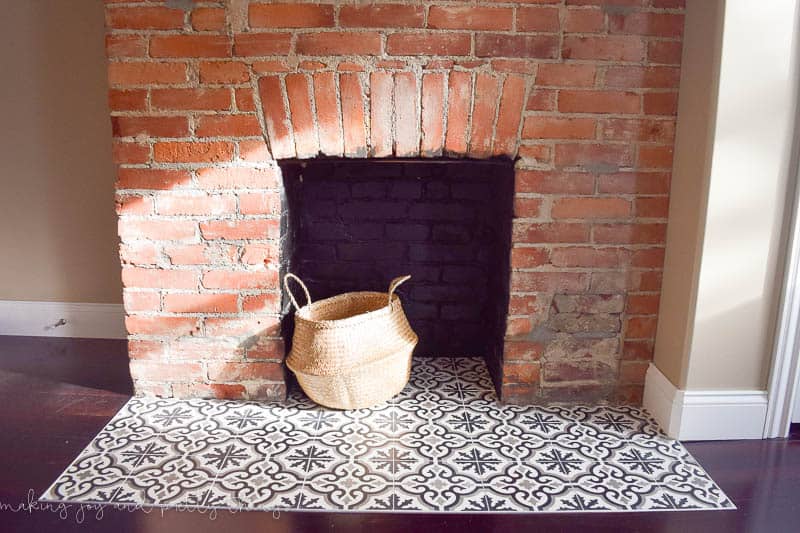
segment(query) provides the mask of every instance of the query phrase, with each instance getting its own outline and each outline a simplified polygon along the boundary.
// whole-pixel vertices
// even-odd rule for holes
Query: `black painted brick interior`
[[[361,290],[386,291],[392,277],[409,273],[413,277],[398,290],[408,317],[420,340],[415,356],[485,355],[491,367],[499,364],[508,298],[510,231],[513,195],[513,165],[511,161],[431,160],[320,160],[282,163],[286,196],[284,213],[289,213],[284,228],[284,267],[303,278],[315,300],[348,291]]]

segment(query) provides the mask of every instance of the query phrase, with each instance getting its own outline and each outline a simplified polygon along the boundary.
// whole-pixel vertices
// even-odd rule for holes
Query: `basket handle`
[[[404,276],[400,276],[393,279],[390,284],[388,294],[388,302],[391,306],[393,295],[396,289],[403,283],[411,278],[411,275],[406,275]]]
[[[293,279],[299,284],[303,291],[305,295],[307,302],[306,306],[311,303],[311,298],[308,290],[305,284],[301,281],[299,277],[291,273],[287,273],[284,278],[284,286],[290,298],[295,310],[299,310],[300,308],[295,297],[292,292],[289,286],[289,279]]]

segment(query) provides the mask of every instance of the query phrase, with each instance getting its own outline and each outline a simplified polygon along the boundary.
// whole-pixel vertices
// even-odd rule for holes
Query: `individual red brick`
[[[154,137],[185,137],[189,135],[188,117],[175,116],[166,117],[144,116],[113,116],[111,120],[112,122],[112,132],[115,137],[132,137],[143,135]]]
[[[574,87],[591,87],[595,84],[596,69],[595,65],[583,64],[546,63],[539,65],[536,77],[536,85],[541,86]]]
[[[239,209],[241,214],[248,215],[259,215],[263,214],[268,215],[276,215],[280,214],[281,206],[280,197],[277,192],[253,192],[245,193],[243,192],[238,194],[239,200]]]
[[[291,49],[291,40],[292,34],[288,33],[239,33],[234,36],[234,40],[233,51],[234,55],[242,57],[251,56],[284,55],[289,53]]]
[[[545,243],[580,243],[589,241],[590,232],[590,228],[587,224],[558,222],[554,223],[537,223],[515,222],[513,226],[513,241],[519,243],[528,243],[532,244]]]
[[[199,7],[195,7],[191,13],[191,23],[194,30],[201,31],[216,31],[221,30],[225,27],[226,19],[225,9],[221,8]]]
[[[678,92],[661,92],[659,93],[645,93],[643,97],[643,109],[645,114],[652,115],[668,115],[673,116],[677,114],[678,106]]]
[[[302,33],[297,36],[296,52],[301,55],[325,56],[330,55],[379,55],[381,51],[381,37],[379,33],[371,32],[325,32],[321,33]]]
[[[639,151],[637,161],[637,168],[653,168],[668,169],[672,167],[673,157],[673,149],[672,145],[664,146],[643,146],[639,146]]]
[[[469,55],[471,46],[470,35],[461,33],[454,34],[427,32],[397,32],[387,36],[386,52],[390,55],[434,56],[438,55],[453,56]]]
[[[635,212],[637,217],[650,218],[665,218],[668,216],[669,198],[665,196],[663,197],[651,197],[635,198]]]
[[[365,157],[367,153],[363,92],[359,75],[354,73],[342,73],[339,80],[341,99],[344,147],[344,154],[351,157]]]
[[[509,300],[508,315],[528,315],[535,316],[541,314],[546,307],[549,307],[549,303],[544,303],[547,297],[543,298],[537,295],[528,294],[526,295],[519,295],[511,294]]]
[[[623,361],[620,363],[619,374],[619,384],[636,384],[641,385],[645,383],[645,376],[650,363],[646,361]]]
[[[509,8],[481,7],[473,6],[432,6],[429,11],[428,18],[428,27],[436,29],[494,30],[511,30],[513,22],[513,10]]]
[[[229,293],[223,294],[193,294],[169,293],[164,295],[164,311],[175,313],[235,313],[238,309],[238,295]]]
[[[231,263],[236,262],[239,253],[237,245],[228,245],[220,243],[214,243],[210,245],[200,244],[192,244],[170,245],[164,247],[164,253],[168,258],[172,265],[211,265]]]
[[[215,381],[234,381],[259,380],[284,381],[284,372],[281,364],[274,362],[208,362],[208,375],[210,380]]]
[[[515,383],[528,384],[537,383],[540,379],[540,366],[539,362],[523,363],[516,362],[508,362],[504,363],[502,372],[504,384]]]
[[[623,256],[618,249],[612,248],[574,247],[559,247],[552,250],[551,261],[553,265],[558,267],[579,268],[617,268],[622,266],[622,262]]]
[[[642,67],[626,66],[624,67],[612,67],[607,70],[605,76],[605,86],[613,88],[677,88],[680,81],[680,69],[677,67]]]
[[[564,21],[564,31],[574,33],[596,33],[603,32],[605,28],[605,13],[600,9],[567,9]]]
[[[652,338],[655,336],[657,324],[657,317],[631,317],[627,319],[626,330],[626,339],[645,339]]]
[[[258,343],[247,348],[247,359],[271,360],[282,364],[286,354],[286,348],[283,339],[260,339]]]
[[[598,177],[598,193],[625,194],[667,194],[669,190],[670,177],[669,173],[659,172],[622,172],[624,173],[605,174]]]
[[[236,105],[236,110],[244,112],[251,112],[257,110],[254,97],[254,91],[249,87],[247,88],[238,88],[234,90],[234,98]]]
[[[245,220],[216,220],[200,223],[200,230],[203,238],[209,240],[218,239],[233,240],[256,239],[278,239],[280,232],[278,219],[247,219]]]
[[[242,308],[244,312],[264,312],[271,313],[278,312],[280,308],[280,296],[275,293],[260,293],[262,294],[243,296]]]
[[[572,198],[563,198],[555,200],[551,210],[551,216],[555,219],[592,219],[625,218],[630,216],[631,208],[631,202],[622,198],[604,198],[600,197],[588,198]]]
[[[588,287],[588,275],[584,273],[570,272],[532,272],[514,271],[511,275],[511,291],[530,292],[567,293],[579,293],[585,291]]]
[[[106,23],[109,28],[118,29],[151,29],[160,30],[179,29],[183,27],[184,21],[184,11],[181,9],[175,9],[164,7],[132,7],[128,8],[106,8]]]
[[[237,115],[220,114],[216,115],[205,115],[197,117],[196,132],[197,137],[239,137],[256,136],[261,135],[261,128],[256,116],[251,114],[247,115],[241,114]]]
[[[128,354],[131,359],[144,359],[157,360],[165,358],[166,348],[166,344],[158,341],[154,341],[137,339],[128,339]]]
[[[659,41],[653,40],[648,43],[647,57],[648,63],[659,63],[677,65],[681,65],[682,45],[682,41]]]
[[[275,318],[261,315],[242,319],[238,318],[220,317],[209,317],[204,320],[206,335],[211,337],[232,336],[240,336],[244,335],[249,336],[280,335],[280,326],[279,321]]]
[[[534,64],[533,62],[521,59],[493,59],[491,62],[492,69],[497,72],[502,72],[520,74],[531,74],[534,70]]]
[[[198,363],[185,363],[145,361],[137,360],[131,361],[130,368],[132,377],[137,380],[156,381],[193,381],[202,375],[202,366]],[[174,329],[164,332],[174,335],[181,335]],[[179,319],[188,322],[193,321],[193,319]],[[178,323],[177,319],[172,322]]]
[[[184,163],[197,162],[213,162],[230,161],[233,156],[233,144],[229,142],[217,141],[211,142],[159,142],[154,145],[154,160],[158,162]]]
[[[108,67],[108,80],[111,85],[129,86],[183,83],[187,81],[187,64],[182,62],[171,62],[165,63],[148,61],[150,62],[109,62]]]
[[[319,135],[320,149],[327,156],[341,156],[343,152],[343,139],[340,124],[340,117],[337,100],[334,74],[330,72],[322,72],[313,74],[314,94]]]
[[[284,103],[283,91],[280,78],[276,76],[267,76],[259,79],[259,88],[267,133],[270,141],[270,148],[275,158],[290,158],[296,155],[294,144],[289,127],[289,118]]]
[[[118,235],[124,240],[139,238],[155,240],[184,240],[196,238],[196,222],[184,220],[179,221],[169,220],[141,220],[124,218],[120,218],[118,222]]]
[[[595,113],[626,113],[632,114],[640,112],[640,96],[634,92],[578,90],[560,90],[558,98],[558,108],[560,112]]]
[[[619,244],[660,244],[665,242],[666,234],[666,224],[660,223],[639,223],[635,224],[617,224],[599,225],[594,227],[594,242],[600,243]]]
[[[524,107],[525,87],[525,80],[522,76],[510,75],[504,80],[499,106],[492,151],[493,155],[506,155],[513,156],[516,150],[517,134]]]
[[[148,145],[134,142],[125,142],[114,140],[112,144],[112,158],[115,163],[120,164],[140,164],[149,162],[150,153],[150,149]]]
[[[154,242],[137,241],[133,242],[120,244],[119,251],[120,258],[123,265],[155,265],[159,259],[159,252],[158,248]]]
[[[630,314],[657,314],[659,306],[659,294],[629,294],[627,299],[626,308],[626,312]]]
[[[146,189],[167,190],[175,188],[187,186],[191,184],[191,176],[188,171],[178,170],[155,169],[139,168],[118,168],[118,179],[116,185],[117,189]]]
[[[116,34],[112,35],[106,35],[105,42],[106,55],[109,59],[124,57],[145,57],[147,54],[147,39],[139,35]]]
[[[512,268],[533,268],[548,264],[550,260],[550,252],[546,248],[534,247],[514,247],[511,252],[511,264]]]
[[[533,330],[533,320],[529,317],[508,317],[506,324],[505,339],[509,340],[517,338],[523,338],[530,335]]]
[[[515,191],[525,193],[552,194],[592,194],[594,190],[594,178],[591,174],[577,173],[567,173],[555,171],[527,170],[518,170],[515,175]]]
[[[539,216],[541,207],[542,200],[538,198],[514,197],[514,216],[518,218],[536,218]]]
[[[522,139],[595,139],[596,120],[588,118],[569,118],[534,116],[527,116],[523,125],[522,135]]]
[[[291,116],[291,121],[297,157],[304,158],[316,156],[319,152],[318,136],[314,119],[310,94],[309,81],[305,74],[295,73],[286,76],[285,81]]]
[[[199,65],[199,74],[200,82],[206,84],[237,84],[244,83],[249,81],[249,74],[246,64],[241,62],[227,61],[216,61],[214,62],[201,62]]]
[[[560,28],[559,15],[559,9],[547,7],[521,7],[517,9],[516,31],[521,32],[558,32]]]
[[[151,57],[229,57],[231,53],[231,45],[229,37],[224,35],[164,35],[151,37],[149,50]]]
[[[552,151],[551,146],[543,144],[531,144],[527,143],[519,145],[518,153],[519,157],[524,159],[531,160],[540,164],[550,164],[552,161]]]
[[[277,186],[278,178],[275,168],[253,168],[241,167],[219,168],[213,168],[202,168],[197,171],[197,181],[199,186],[204,189],[258,189],[273,188]]]
[[[631,260],[631,265],[635,267],[648,268],[661,268],[663,265],[665,252],[664,248],[658,247],[654,247],[652,248],[645,248],[636,250],[632,253]]]
[[[363,72],[366,70],[363,64],[356,63],[348,61],[340,61],[337,66],[337,71],[342,72]]]
[[[498,101],[500,93],[498,79],[489,74],[480,73],[476,75],[475,92],[472,114],[469,149],[469,156],[477,158],[483,158],[491,156],[493,135],[493,125],[498,106]]]
[[[486,33],[477,33],[475,39],[475,55],[479,57],[514,57],[548,59],[556,59],[558,55],[559,40],[557,36],[545,35],[521,35]]]
[[[609,17],[609,30],[613,33],[624,33],[640,35],[663,37],[679,37],[683,34],[684,18],[685,17],[681,14],[633,12],[628,14],[615,14]]]
[[[135,215],[146,216],[154,213],[154,206],[153,199],[146,196],[131,194],[121,194],[117,193],[115,199],[115,210],[118,215]]]
[[[277,282],[277,271],[270,270],[266,271],[213,270],[204,273],[202,279],[202,286],[208,289],[235,289],[239,290],[246,289],[273,288]]]
[[[445,73],[428,72],[423,74],[422,83],[421,114],[421,131],[422,135],[421,146],[422,155],[431,156],[440,155],[444,147],[444,137]]]
[[[252,244],[246,245],[243,249],[240,260],[242,264],[250,265],[271,264],[276,264],[280,254],[278,243],[272,242],[264,244]]]
[[[451,70],[455,66],[455,62],[453,60],[439,59],[435,59],[425,63],[423,67],[424,70]]]
[[[610,140],[620,140],[646,142],[671,143],[674,141],[675,129],[675,120],[653,120],[623,119],[608,119],[601,122],[601,132],[602,138]]]
[[[626,340],[623,345],[622,358],[624,360],[634,360],[651,361],[653,357],[654,347],[653,342],[650,340],[640,341],[642,340]]]
[[[124,287],[129,288],[172,289],[193,289],[197,287],[198,277],[197,272],[189,270],[174,270],[152,269],[129,267],[122,268],[122,283]]]
[[[250,3],[248,11],[250,28],[297,28],[320,27],[332,27],[334,23],[333,5],[322,5],[295,3],[276,3],[272,4]]]
[[[265,60],[263,61],[254,61],[252,64],[253,72],[260,74],[268,74],[282,72],[288,72],[292,70],[285,61],[279,60]],[[302,62],[298,65],[298,69],[302,67],[304,64],[310,62]]]
[[[151,90],[151,104],[154,108],[172,110],[214,110],[219,111],[231,109],[231,94],[230,90],[226,88],[212,89],[200,89],[188,88],[186,89],[157,89]]]
[[[516,341],[512,342],[504,342],[504,360],[511,361],[538,361],[544,353],[544,347],[541,343],[529,341]]]
[[[638,36],[607,36],[589,37],[567,35],[563,37],[562,50],[562,58],[567,59],[574,59],[639,62],[644,59],[645,51],[644,41]]]
[[[146,101],[147,95],[147,90],[128,90],[110,89],[108,96],[108,103],[111,111],[144,111],[147,105]]]
[[[411,157],[419,154],[419,118],[417,112],[419,91],[416,78],[413,72],[398,72],[394,77],[395,86],[394,91],[395,140],[395,154],[400,157]]]
[[[554,162],[557,167],[567,167],[578,166],[590,169],[600,167],[630,167],[633,163],[633,147],[629,145],[583,144],[556,144]]]
[[[445,141],[445,151],[454,154],[467,154],[467,130],[472,97],[472,75],[466,72],[458,71],[452,71],[449,76],[447,127]]]
[[[340,7],[339,16],[339,26],[344,27],[383,27],[406,28],[420,28],[424,26],[424,19],[425,11],[424,6],[398,4],[391,4],[344,5]]]
[[[178,193],[174,194],[161,194],[156,197],[156,212],[161,215],[186,215],[205,216],[234,214],[236,211],[236,204],[234,196],[184,193]]]
[[[392,155],[393,150],[392,119],[394,83],[392,74],[388,72],[378,71],[370,73],[370,137],[371,157],[386,157]]]
[[[321,61],[305,60],[298,63],[297,70],[310,70],[312,71],[321,70],[327,67],[327,64]]]
[[[533,111],[551,111],[555,110],[557,91],[548,89],[536,89],[531,90],[526,104],[526,110]]]

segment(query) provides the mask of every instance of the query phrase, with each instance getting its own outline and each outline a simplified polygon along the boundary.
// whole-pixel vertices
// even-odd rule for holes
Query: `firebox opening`
[[[281,166],[285,192],[282,227],[282,273],[290,270],[306,282],[314,301],[348,291],[368,290],[386,291],[392,277],[409,273],[413,278],[398,290],[409,321],[421,339],[414,356],[484,356],[498,386],[509,291],[511,224],[513,205],[513,162],[507,159],[480,160],[382,159],[370,160],[316,159],[304,161],[282,161]],[[289,311],[288,296],[284,294],[284,310]],[[291,331],[285,331],[287,343],[291,340]]]

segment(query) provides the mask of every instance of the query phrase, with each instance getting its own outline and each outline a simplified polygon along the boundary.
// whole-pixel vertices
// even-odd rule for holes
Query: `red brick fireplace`
[[[683,0],[489,0],[473,2],[311,2],[106,0],[107,43],[122,269],[132,376],[138,393],[180,397],[278,398],[285,393],[279,276],[283,180],[279,163],[317,158],[506,159],[515,161],[508,309],[505,335],[496,376],[503,401],[582,400],[639,402],[655,333],[663,258],[683,28]]]

